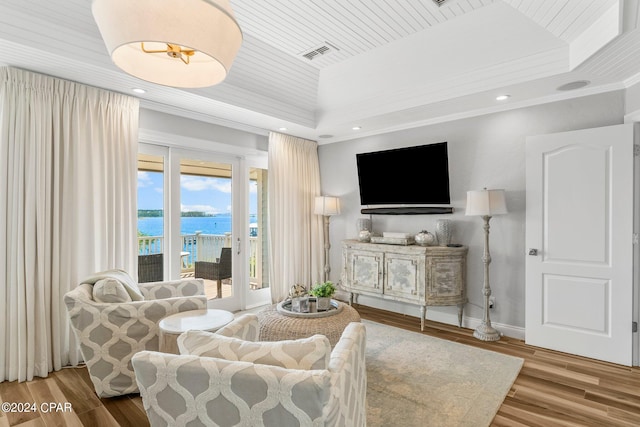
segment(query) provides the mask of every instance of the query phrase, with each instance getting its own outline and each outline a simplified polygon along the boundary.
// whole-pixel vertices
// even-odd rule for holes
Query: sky
[[[210,214],[217,214],[230,213],[232,200],[231,193],[231,179],[185,175],[181,175],[181,183],[180,187],[182,212],[198,211]],[[163,172],[138,171],[138,209],[149,210],[163,209]],[[255,181],[252,181],[250,187],[250,214],[256,214],[257,196],[257,187]]]

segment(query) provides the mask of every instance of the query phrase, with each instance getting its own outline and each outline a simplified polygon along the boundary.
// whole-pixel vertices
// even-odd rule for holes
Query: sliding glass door
[[[267,168],[248,166],[248,161],[232,156],[173,148],[148,146],[141,143],[138,184],[139,268],[141,281],[150,281],[194,277],[203,279],[210,307],[236,310],[267,303],[270,299],[268,278],[267,217]],[[146,264],[153,264],[155,276],[145,276],[151,267]]]
[[[181,251],[181,266],[196,277],[205,280],[205,292],[210,299],[228,298],[234,296],[232,271],[234,254],[233,223],[233,179],[234,163],[188,158],[180,158],[180,233],[182,238]]]

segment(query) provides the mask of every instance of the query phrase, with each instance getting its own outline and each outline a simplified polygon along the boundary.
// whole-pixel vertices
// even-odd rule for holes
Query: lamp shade
[[[235,19],[228,0],[92,0],[92,12],[108,51],[116,65],[129,74],[147,81],[173,87],[205,87],[219,83],[225,79],[242,43],[242,33]],[[167,51],[171,46],[178,51]]]
[[[315,204],[314,213],[318,215],[322,215],[327,216],[336,215],[340,213],[339,200],[337,197],[327,196],[317,196],[315,199]]]
[[[507,212],[504,189],[495,189],[491,190],[483,189],[484,190],[470,191],[467,192],[467,196],[466,215],[471,216],[490,216],[508,213]]]

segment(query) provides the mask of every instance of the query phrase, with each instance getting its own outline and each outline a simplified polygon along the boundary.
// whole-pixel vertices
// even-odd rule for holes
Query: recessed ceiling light
[[[352,130],[360,130],[361,128],[361,126],[356,126],[352,127]]]
[[[133,88],[132,91],[139,94],[143,94],[146,93],[146,90],[139,88]]]
[[[590,84],[590,81],[586,80],[578,80],[580,81],[575,81],[567,83],[564,84],[556,88],[556,90],[561,91],[566,91],[579,89],[586,86]]]
[[[509,97],[510,99],[510,95],[506,94],[504,94],[496,97],[496,100],[499,101],[503,101],[508,99]]]
[[[288,129],[285,127],[280,127],[279,130],[281,131],[285,131]]]

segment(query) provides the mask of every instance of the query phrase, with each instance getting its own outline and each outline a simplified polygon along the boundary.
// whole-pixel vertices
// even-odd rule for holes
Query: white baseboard
[[[420,323],[419,314],[419,306],[393,301],[359,295],[356,302],[368,306],[410,316],[416,317],[416,322]],[[458,322],[457,307],[451,306],[451,312],[446,312],[427,308],[426,318],[429,320],[451,325],[458,326]],[[525,336],[525,332],[524,328],[500,323],[492,322],[492,326],[499,331],[502,336],[524,340]],[[482,320],[477,318],[469,317],[465,315],[463,318],[462,327],[470,329],[474,329],[481,324]],[[336,299],[347,302],[349,301],[349,292],[337,291],[335,295]]]

